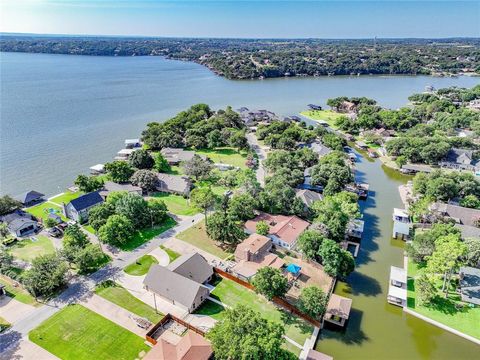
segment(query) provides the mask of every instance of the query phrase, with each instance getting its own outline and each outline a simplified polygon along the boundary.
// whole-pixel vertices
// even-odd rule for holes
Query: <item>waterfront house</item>
[[[100,204],[104,201],[101,195],[97,191],[95,192],[87,193],[77,198],[72,200],[67,204],[63,204],[63,212],[66,217],[80,223],[85,223],[88,219],[88,211],[93,207]]]
[[[283,267],[285,263],[276,255],[271,253],[270,251],[272,247],[272,241],[267,237],[254,233],[238,245],[234,253],[236,265],[231,270],[236,276],[246,281],[248,281],[256,274],[259,269],[267,266],[279,269]]]
[[[23,206],[27,207],[32,206],[41,202],[44,201],[44,197],[45,195],[39,192],[32,190],[29,191],[14,197],[14,199],[20,202]]]
[[[475,171],[480,169],[480,165],[478,165],[476,159],[474,161],[473,150],[465,149],[456,149],[454,148],[449,150],[446,157],[443,161],[439,162],[439,165],[443,167],[458,170],[464,170]]]
[[[432,204],[429,208],[433,215],[444,218],[451,219],[455,221],[455,223],[467,226],[477,226],[477,224],[480,220],[480,210],[476,209],[468,208],[456,205],[438,202]]]
[[[391,304],[403,307],[405,307],[407,303],[407,274],[405,269],[393,266],[391,266],[390,272],[389,287],[387,301]]]
[[[309,227],[310,223],[297,217],[298,216],[273,215],[266,213],[261,213],[252,220],[248,220],[245,224],[246,232],[250,234],[256,232],[256,224],[261,221],[266,222],[269,226],[269,232],[268,236],[274,244],[287,249],[290,250],[295,247],[298,236]]]
[[[328,147],[324,145],[319,141],[315,141],[309,144],[308,143],[308,148],[309,148],[314,152],[320,157],[323,157],[333,151]]]
[[[126,139],[125,142],[125,147],[128,149],[139,148],[143,145],[142,144],[140,140],[141,139]]]
[[[8,230],[12,236],[19,237],[27,236],[38,231],[39,227],[38,223],[31,214],[25,212],[21,210],[17,210],[13,212],[0,217],[0,221],[6,224]]]
[[[409,238],[412,225],[410,221],[410,217],[408,213],[405,209],[394,208],[393,217],[394,226],[393,227],[393,235],[392,233],[393,238],[401,238],[403,241]]]
[[[325,321],[340,327],[344,327],[349,318],[350,313],[352,304],[352,299],[351,299],[334,294],[332,294],[329,299],[324,317],[324,321]]]
[[[93,166],[92,166],[89,168],[92,175],[99,175],[105,173],[105,171],[104,164],[97,164]]]
[[[188,161],[192,160],[195,155],[195,151],[189,151],[185,150],[182,148],[164,148],[161,150],[161,154],[170,165],[179,165],[181,162]],[[200,156],[204,159],[207,158],[204,156]]]
[[[192,184],[189,178],[184,176],[174,175],[162,173],[158,173],[157,176],[158,180],[157,189],[159,192],[163,192],[181,195],[184,196],[188,196],[192,188]]]
[[[480,269],[471,267],[461,267],[459,272],[460,278],[459,284],[462,301],[478,305],[480,305]]]
[[[142,188],[138,186],[133,185],[130,183],[123,183],[121,184],[110,181],[106,181],[103,186],[103,187],[99,192],[100,196],[105,200],[111,192],[116,192],[121,191],[131,193],[135,193],[139,195],[142,195]]]
[[[177,259],[166,267],[155,264],[151,266],[143,282],[145,288],[164,299],[191,313],[195,310],[207,299],[210,291],[208,287],[204,285],[213,275],[213,269],[200,254],[195,253],[190,255],[185,255]]]
[[[324,198],[323,197],[320,193],[310,190],[306,189],[295,189],[296,195],[296,197],[300,199],[305,205],[306,208],[310,208],[313,204],[316,201],[320,201]]]

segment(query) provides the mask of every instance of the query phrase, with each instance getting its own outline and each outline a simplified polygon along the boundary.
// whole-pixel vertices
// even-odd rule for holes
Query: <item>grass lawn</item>
[[[160,245],[161,250],[162,249],[168,254],[170,262],[172,262],[176,259],[182,255],[178,253],[177,252],[162,245]]]
[[[59,205],[63,205],[61,204],[63,203],[67,204],[68,203],[72,200],[77,198],[82,195],[82,192],[78,191],[79,192],[71,192],[67,190],[62,194],[50,199],[50,201],[51,201]]]
[[[126,251],[131,251],[135,249],[141,245],[149,241],[155,237],[168,230],[175,226],[176,224],[175,220],[169,217],[163,222],[163,224],[156,226],[152,228],[143,229],[136,232],[132,239],[126,244],[120,246],[120,249]]]
[[[183,168],[179,165],[171,165],[170,168],[170,170],[166,172],[166,173],[174,175],[184,175]]]
[[[78,305],[69,305],[45,321],[38,327],[29,333],[30,340],[58,357],[65,360],[118,359],[132,360],[137,358],[140,351],[148,351],[149,347],[144,344],[144,339],[90,310]]]
[[[154,194],[153,196],[165,202],[168,210],[172,213],[176,215],[182,215],[191,216],[196,214],[200,212],[200,210],[190,205],[188,200],[182,196],[173,194],[163,193],[159,192]]]
[[[83,228],[90,233],[94,235],[95,235],[95,230],[89,225],[82,225]]]
[[[51,212],[53,212],[60,216],[62,220],[67,221],[68,219],[63,215],[62,208],[58,205],[49,202],[45,202],[26,209],[26,211],[34,216],[38,219],[40,219],[45,220]]]
[[[155,309],[138,299],[121,286],[110,280],[102,283],[96,287],[95,292],[98,295],[113,303],[139,316],[147,319],[156,325],[163,317],[163,314],[155,312]]]
[[[205,222],[203,219],[202,221],[177,235],[176,238],[180,239],[214,255],[222,259],[223,259],[230,255],[230,254],[215,244],[215,243],[207,234],[205,228]]]
[[[448,298],[445,298],[444,294],[440,291],[442,284],[440,277],[436,283],[439,290],[439,295],[432,305],[427,306],[419,304],[416,298],[415,281],[413,277],[417,276],[419,271],[418,266],[409,259],[408,270],[408,281],[407,302],[408,308],[416,312],[473,337],[480,339],[480,307],[478,306],[471,308],[461,301],[460,295],[456,293],[452,285]],[[464,304],[464,306],[457,309],[455,304]]]
[[[209,300],[206,300],[202,305],[202,306],[195,311],[195,314],[204,315],[210,316],[211,317],[216,320],[220,320],[224,317],[222,313],[225,309],[223,306]]]
[[[54,253],[55,251],[54,247],[51,241],[48,237],[41,235],[37,235],[33,237],[38,240],[35,241],[30,238],[23,239],[14,243],[14,245],[8,247],[8,252],[16,258],[20,259],[27,262],[31,262],[35,258],[41,255],[44,255]]]
[[[194,184],[198,187],[211,187],[213,193],[219,196],[223,196],[225,192],[229,190],[228,188],[223,186],[217,185],[216,184],[209,181],[199,181]]]
[[[286,336],[298,343],[298,344],[303,345],[306,339],[310,337],[313,331],[313,326],[301,319],[278,308],[264,298],[259,296],[254,292],[228,279],[222,279],[216,286],[210,295],[223,303],[230,306],[234,306],[240,303],[247,306],[260,313],[264,318],[285,325]],[[222,316],[220,314],[216,316]]]
[[[337,113],[331,110],[307,110],[300,113],[302,115],[313,120],[324,122],[328,123],[329,126],[335,129],[339,128],[335,125],[335,120],[342,116],[345,116],[345,114]]]
[[[11,326],[11,324],[3,318],[1,316],[0,319],[0,333],[7,329]]]
[[[137,276],[145,275],[153,264],[158,264],[158,263],[157,259],[153,256],[149,255],[144,255],[136,260],[135,262],[130,264],[124,268],[125,272],[130,275]]]
[[[34,297],[30,295],[27,291],[20,286],[14,286],[13,281],[9,278],[0,274],[0,283],[5,285],[5,289],[8,296],[16,300],[25,304],[35,306],[41,305],[36,301]]]
[[[249,168],[246,166],[247,154],[246,152],[240,152],[233,148],[229,147],[221,147],[223,148],[212,149],[208,149],[196,150],[196,153],[207,156],[215,163],[220,163],[227,164],[244,169]]]

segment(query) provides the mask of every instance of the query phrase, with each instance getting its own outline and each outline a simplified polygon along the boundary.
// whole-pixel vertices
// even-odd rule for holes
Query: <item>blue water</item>
[[[324,104],[327,98],[341,95],[373,97],[385,106],[395,108],[405,104],[409,95],[414,92],[423,91],[426,85],[441,87],[453,85],[468,87],[480,83],[480,79],[467,77],[451,78],[413,77],[408,76],[295,78],[239,81],[231,81],[217,76],[202,66],[192,63],[168,60],[158,57],[94,57],[36,54],[0,53],[1,86],[0,163],[0,193],[18,194],[31,188],[49,194],[57,193],[72,183],[78,173],[85,172],[94,164],[110,161],[123,144],[125,138],[138,137],[148,121],[161,121],[198,102],[204,102],[216,108],[232,105],[235,109],[241,106],[269,109],[284,115],[293,115],[304,109],[308,103]]]

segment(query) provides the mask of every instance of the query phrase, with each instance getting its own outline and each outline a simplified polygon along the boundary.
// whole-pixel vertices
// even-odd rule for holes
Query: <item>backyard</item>
[[[124,268],[125,273],[135,276],[140,276],[145,275],[153,264],[158,264],[158,263],[157,259],[153,256],[149,255],[144,255],[136,260],[135,262],[130,264]]]
[[[96,294],[117,305],[139,316],[147,319],[151,322],[155,324],[159,322],[163,318],[163,314],[155,312],[155,309],[140,300],[130,293],[125,288],[110,280],[108,280],[96,286],[95,292]]]
[[[26,209],[27,212],[34,216],[38,219],[40,219],[43,221],[48,218],[49,214],[53,213],[61,217],[63,221],[67,221],[67,219],[63,214],[61,206],[50,202],[45,202]]]
[[[189,200],[179,195],[164,193],[156,193],[152,196],[161,200],[166,204],[168,211],[176,215],[192,216],[200,212],[200,210],[194,207],[189,204]]]
[[[31,262],[35,258],[42,255],[51,254],[55,252],[55,250],[51,240],[47,237],[42,235],[37,235],[30,238],[23,239],[14,243],[15,244],[8,247],[8,251],[12,256],[16,258],[27,262]]]
[[[177,235],[176,238],[191,244],[222,259],[224,259],[230,255],[230,254],[215,244],[215,241],[213,240],[207,235],[205,227],[205,221],[203,220]]]
[[[461,302],[460,296],[452,286],[448,298],[445,298],[444,294],[440,291],[442,284],[442,280],[438,278],[436,284],[440,295],[434,300],[432,305],[428,306],[419,304],[416,297],[415,284],[415,278],[418,274],[420,269],[418,265],[409,260],[408,269],[408,281],[407,304],[408,308],[418,313],[471,336],[480,339],[480,306],[469,307],[468,304]]]
[[[29,333],[30,340],[61,359],[82,360],[121,359],[130,360],[137,359],[142,351],[148,351],[149,347],[144,344],[144,339],[105,318],[79,305],[69,305],[45,321]]]
[[[197,154],[208,156],[214,163],[218,163],[227,164],[243,169],[247,169],[246,163],[247,157],[246,151],[240,152],[233,148],[229,147],[221,147],[223,148],[195,150]]]
[[[48,200],[59,205],[62,205],[62,203],[68,204],[71,200],[78,198],[81,194],[82,196],[82,192],[78,191],[79,192],[72,192],[68,190],[63,193]]]
[[[333,112],[335,111],[329,110],[305,110],[307,111],[302,111],[300,114],[306,117],[317,121],[324,122],[328,123],[329,126],[335,129],[339,128],[335,125],[335,121],[340,117],[345,116],[344,114]]]

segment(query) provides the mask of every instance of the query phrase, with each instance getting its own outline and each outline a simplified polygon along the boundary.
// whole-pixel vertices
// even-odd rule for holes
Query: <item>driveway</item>
[[[258,142],[256,135],[253,133],[247,133],[246,136],[248,142],[251,147],[255,152],[257,155],[259,162],[256,172],[257,181],[261,184],[262,188],[265,184],[265,180],[266,174],[263,165],[263,161],[267,158],[267,154],[264,148],[261,147]]]
[[[14,324],[18,321],[24,318],[30,314],[35,310],[35,306],[25,304],[18,301],[13,298],[6,296],[2,296],[0,299],[0,316],[9,322],[9,323]]]
[[[170,263],[170,260],[168,255],[164,250],[159,247],[158,247],[148,254],[158,259],[157,260],[159,265],[166,266]]]
[[[4,353],[0,353],[0,360],[11,360],[13,359],[18,360],[22,359],[27,360],[33,360],[31,359],[40,360],[58,360],[60,359],[49,352],[29,340],[25,338],[23,341],[19,342],[17,347],[13,347]]]

